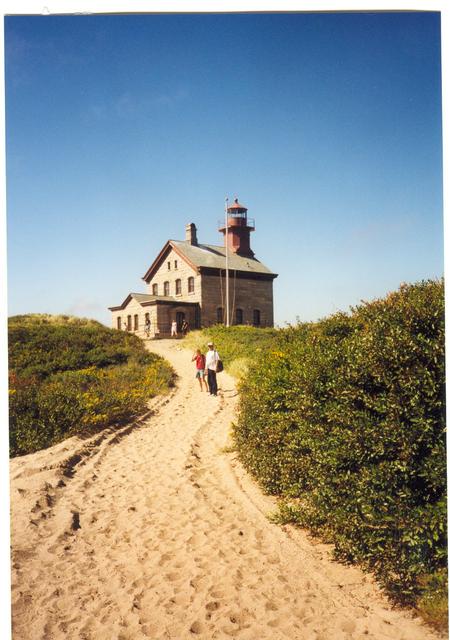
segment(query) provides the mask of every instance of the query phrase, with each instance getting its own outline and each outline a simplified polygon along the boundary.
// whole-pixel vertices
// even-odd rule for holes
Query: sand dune
[[[332,562],[329,547],[313,542],[304,532],[270,523],[266,516],[274,507],[273,500],[261,494],[228,449],[230,425],[236,408],[237,396],[233,380],[225,372],[219,375],[220,396],[215,398],[199,391],[189,353],[180,349],[178,342],[160,341],[150,345],[172,362],[179,375],[177,389],[168,397],[155,400],[147,417],[116,432],[108,430],[86,441],[74,437],[53,448],[11,461],[13,640],[87,640],[192,639],[237,638],[243,640],[360,640],[365,639],[426,640],[439,638],[409,613],[392,609],[369,577],[357,569]]]

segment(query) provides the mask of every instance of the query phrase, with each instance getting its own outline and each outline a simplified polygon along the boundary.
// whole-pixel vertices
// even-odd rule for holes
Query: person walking
[[[209,390],[207,381],[205,377],[205,356],[202,354],[200,349],[197,349],[192,357],[192,361],[196,361],[196,377],[199,381],[200,386],[200,390],[203,391],[203,384],[205,385],[205,389],[208,393]]]
[[[150,336],[150,331],[151,325],[150,320],[151,319],[147,318],[145,324],[145,334],[148,339]]]
[[[181,329],[183,337],[186,337],[189,327],[188,321],[184,320],[183,321]]]
[[[210,395],[217,396],[217,380],[216,376],[217,364],[220,358],[218,352],[216,351],[212,342],[208,343],[208,350],[206,354],[205,363],[207,374],[207,378],[209,390]]]
[[[171,337],[177,337],[177,324],[176,320],[173,320],[171,326]]]

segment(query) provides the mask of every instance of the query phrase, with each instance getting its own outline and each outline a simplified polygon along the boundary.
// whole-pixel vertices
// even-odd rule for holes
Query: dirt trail
[[[237,396],[233,380],[225,372],[219,375],[220,396],[215,398],[199,391],[189,353],[179,348],[179,342],[159,341],[150,346],[171,361],[179,376],[177,388],[170,396],[154,401],[150,416],[117,432],[107,431],[85,442],[75,437],[47,450],[11,461],[13,569],[12,590],[14,640],[111,640],[170,639],[315,640],[430,640],[439,638],[406,612],[392,610],[372,582],[358,570],[331,562],[328,546],[313,543],[304,532],[271,524],[265,515],[273,509],[274,501],[262,495],[226,448],[229,443],[229,428],[236,408]]]

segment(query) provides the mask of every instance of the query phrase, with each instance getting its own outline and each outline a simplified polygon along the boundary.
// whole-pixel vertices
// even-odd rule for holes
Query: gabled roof
[[[147,282],[149,282],[170,248],[177,252],[195,271],[199,272],[203,268],[222,270],[226,269],[226,250],[224,246],[200,244],[194,245],[187,241],[169,240],[164,247],[156,259],[142,278]],[[250,274],[263,274],[273,278],[278,276],[269,270],[265,265],[255,258],[245,257],[229,252],[228,269]]]
[[[130,293],[125,299],[122,304],[114,307],[109,307],[109,310],[113,311],[125,309],[131,300],[134,299],[141,304],[147,302],[156,296],[151,296],[146,294],[136,293]]]
[[[139,293],[135,293],[131,292],[125,299],[122,304],[114,307],[109,307],[109,310],[113,311],[124,310],[132,299],[136,300],[141,306],[147,306],[152,305],[158,303],[162,303],[167,304],[174,303],[178,305],[184,305],[188,304],[192,305],[196,305],[198,303],[185,302],[176,297],[170,296],[162,296]]]
[[[195,264],[190,263],[188,258],[181,253],[173,243],[177,241],[168,240],[165,244],[160,252],[145,274],[142,279],[148,283],[152,277],[164,260],[168,252],[172,249],[178,253],[179,253],[180,257],[185,259],[187,263],[188,262],[195,272],[198,272],[198,269]],[[187,241],[185,244],[189,244]]]

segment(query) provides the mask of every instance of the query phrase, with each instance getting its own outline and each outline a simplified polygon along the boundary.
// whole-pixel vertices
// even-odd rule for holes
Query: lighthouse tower
[[[250,232],[255,230],[255,223],[253,219],[247,217],[247,208],[238,202],[237,197],[233,204],[227,208],[227,220],[218,230],[224,234],[224,243],[228,236],[228,247],[230,251],[240,256],[253,258],[255,253],[251,250],[250,243]],[[228,234],[227,231],[227,223],[228,225]]]

